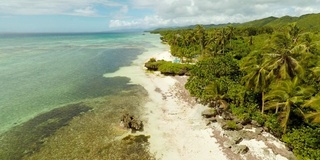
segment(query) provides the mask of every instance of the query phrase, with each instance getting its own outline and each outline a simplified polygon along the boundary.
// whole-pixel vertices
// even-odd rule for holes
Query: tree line
[[[192,68],[190,71],[188,81],[185,87],[190,91],[191,95],[196,97],[201,103],[206,104],[212,107],[220,107],[228,109],[240,118],[255,120],[266,127],[271,133],[285,141],[288,145],[300,159],[316,159],[320,157],[320,96],[319,92],[320,88],[319,84],[320,80],[320,35],[313,32],[305,32],[293,23],[288,25],[287,30],[278,30],[271,27],[246,27],[238,28],[231,26],[220,28],[215,28],[207,29],[198,24],[194,29],[174,30],[165,30],[160,32],[162,41],[169,44],[172,55],[180,58],[182,62],[192,64]],[[303,135],[304,140],[296,140]]]

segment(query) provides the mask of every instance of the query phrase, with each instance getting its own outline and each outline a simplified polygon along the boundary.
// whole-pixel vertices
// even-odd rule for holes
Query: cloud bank
[[[87,16],[101,16],[95,8],[96,6],[113,7],[118,7],[123,5],[115,1],[107,0],[0,0],[0,14],[13,15],[64,15]]]
[[[112,20],[110,23],[110,27],[133,27],[141,25],[142,26],[171,26],[177,26],[195,24],[214,24],[242,22],[272,16],[279,17],[287,15],[294,16],[298,16],[309,13],[316,13],[320,11],[320,0],[310,0],[306,1],[298,0],[245,0],[241,1],[237,0],[214,0],[216,1],[208,0],[156,0],[152,1],[148,0],[132,0],[131,3],[133,8],[140,9],[152,9],[156,12],[154,16],[158,21],[151,21],[146,17],[129,21],[125,19]]]
[[[195,24],[214,24],[243,22],[271,16],[279,17],[287,15],[292,16],[299,16],[304,14],[320,12],[320,0],[232,0],[147,0],[0,0],[0,17],[17,16],[27,16],[50,15],[88,17],[99,17],[104,20],[107,28],[112,29],[135,28],[152,28],[168,26],[179,26]]]

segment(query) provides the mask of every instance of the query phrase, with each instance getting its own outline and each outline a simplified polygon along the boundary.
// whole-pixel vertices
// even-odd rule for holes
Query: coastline
[[[230,159],[292,159],[292,153],[286,149],[285,144],[281,142],[270,134],[265,132],[262,133],[260,138],[256,139],[244,140],[239,144],[246,145],[249,149],[248,153],[241,155],[233,153],[230,148],[224,147],[224,142],[228,140],[229,136],[227,131],[222,130],[219,123],[209,123],[200,115],[207,107],[198,103],[192,98],[184,87],[187,80],[187,76],[179,77],[165,76],[157,72],[147,72],[143,64],[151,58],[158,60],[174,61],[174,58],[168,50],[166,51],[149,51],[142,54],[134,61],[132,66],[124,67],[120,68],[117,72],[103,75],[106,77],[125,76],[131,78],[130,83],[137,84],[143,86],[148,93],[149,98],[143,107],[144,113],[141,117],[144,123],[144,131],[140,134],[150,135],[150,152],[155,155],[157,159],[166,160],[174,159],[187,160],[194,160],[199,159],[204,160],[219,159],[219,160]],[[255,131],[255,127],[251,130]]]
[[[214,157],[222,160],[227,159],[223,152],[221,147],[217,144],[215,139],[211,137],[212,135],[212,130],[206,126],[205,121],[201,118],[201,113],[205,108],[205,106],[195,103],[189,103],[183,100],[184,99],[175,92],[184,87],[176,78],[168,76],[164,76],[157,72],[152,73],[148,73],[143,66],[145,62],[152,58],[168,60],[173,60],[174,58],[169,51],[162,51],[158,53],[151,51],[141,55],[133,62],[133,66],[123,67],[114,73],[103,75],[106,77],[126,76],[130,78],[130,83],[142,85],[147,90],[149,98],[143,109],[145,110],[141,118],[144,122],[144,130],[143,134],[150,135],[150,152],[155,154],[156,158],[165,160],[168,159],[211,159]]]

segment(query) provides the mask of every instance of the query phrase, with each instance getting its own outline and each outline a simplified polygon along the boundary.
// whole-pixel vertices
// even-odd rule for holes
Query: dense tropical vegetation
[[[190,70],[190,76],[185,86],[199,101],[212,107],[222,107],[230,110],[240,118],[255,120],[261,124],[268,128],[269,132],[282,139],[294,152],[299,159],[319,159],[320,155],[320,96],[319,92],[320,72],[320,36],[317,32],[300,27],[295,23],[288,23],[285,27],[259,26],[227,26],[215,28],[208,28],[198,25],[193,28],[156,31],[161,34],[162,41],[170,45],[172,55],[180,58],[183,63],[192,64],[192,68],[188,66]],[[274,22],[276,19],[269,18],[269,23]]]

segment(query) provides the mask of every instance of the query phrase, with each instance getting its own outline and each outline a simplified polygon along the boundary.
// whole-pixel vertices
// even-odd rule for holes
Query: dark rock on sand
[[[123,115],[121,119],[121,121],[124,126],[125,127],[131,129],[135,130],[133,131],[141,130],[143,129],[143,125],[142,121],[132,115],[131,115],[127,113]]]
[[[218,113],[216,109],[207,109],[202,112],[202,116],[204,116],[205,118],[216,117],[214,116],[218,115]]]
[[[249,148],[245,145],[235,145],[231,147],[231,151],[235,153],[236,154],[244,154],[248,152],[249,150]]]

